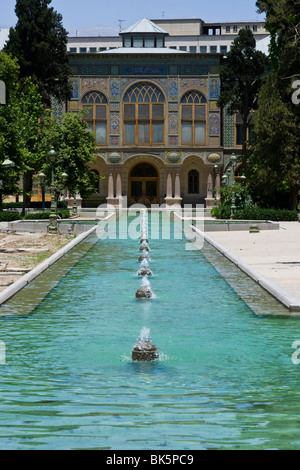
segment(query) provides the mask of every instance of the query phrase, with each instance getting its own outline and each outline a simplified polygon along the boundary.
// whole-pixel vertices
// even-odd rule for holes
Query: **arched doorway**
[[[159,174],[156,168],[152,164],[146,163],[139,163],[133,167],[129,174],[129,203],[130,205],[138,203],[146,206],[150,206],[152,204],[159,204]]]

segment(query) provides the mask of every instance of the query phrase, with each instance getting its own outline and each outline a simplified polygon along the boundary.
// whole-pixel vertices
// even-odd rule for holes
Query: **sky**
[[[61,13],[63,17],[63,24],[70,36],[80,36],[89,35],[93,36],[118,35],[121,25],[123,29],[131,25],[145,16],[150,19],[200,18],[207,22],[246,21],[263,21],[265,16],[257,14],[256,0],[214,0],[212,4],[211,0],[153,0],[149,1],[135,0],[115,0],[111,3],[106,0],[52,0],[51,4],[57,12]],[[16,0],[0,0],[0,28],[8,28],[15,25],[17,20],[14,11]]]

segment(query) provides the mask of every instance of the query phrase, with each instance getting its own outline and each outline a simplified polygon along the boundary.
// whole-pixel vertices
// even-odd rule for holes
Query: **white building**
[[[5,44],[8,39],[9,35],[9,29],[0,29],[0,50],[2,50]]]
[[[166,38],[165,43],[166,47],[175,50],[179,50],[194,53],[218,53],[225,54],[229,51],[233,41],[237,36],[240,30],[244,28],[252,31],[257,41],[259,42],[267,38],[269,33],[266,31],[264,22],[244,22],[222,23],[206,23],[201,19],[162,19],[160,20],[152,20],[158,29],[162,29],[169,34]],[[105,37],[70,37],[68,43],[68,51],[72,53],[93,53],[122,47],[122,38],[119,36]],[[126,28],[122,32],[127,32],[130,28]],[[129,27],[134,30],[135,25]]]

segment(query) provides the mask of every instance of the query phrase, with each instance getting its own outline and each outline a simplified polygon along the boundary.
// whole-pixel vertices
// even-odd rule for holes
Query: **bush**
[[[17,220],[20,220],[20,216],[19,213],[15,212],[0,212],[0,222],[9,222]]]
[[[294,211],[285,209],[274,209],[262,208],[255,206],[249,208],[245,208],[242,210],[237,210],[235,214],[234,218],[238,220],[260,220],[281,221],[298,221],[297,212],[298,211]]]
[[[45,220],[49,219],[50,213],[50,211],[45,211],[43,212],[28,214],[22,219],[26,220]],[[70,216],[70,214],[68,210],[64,209],[58,211],[58,216],[62,219],[68,219]]]
[[[259,220],[282,221],[297,221],[297,211],[294,211],[282,209],[275,209],[261,208],[257,206],[250,206],[243,209],[236,210],[234,217],[235,220]],[[227,206],[221,206],[212,209],[212,216],[218,219],[230,219],[231,209]]]

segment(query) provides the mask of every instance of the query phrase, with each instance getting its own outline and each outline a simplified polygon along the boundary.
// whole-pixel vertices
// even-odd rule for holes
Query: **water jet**
[[[159,354],[157,348],[152,342],[150,336],[150,330],[144,327],[141,332],[138,342],[133,349],[132,354],[132,360],[142,362],[149,362],[159,359]]]

